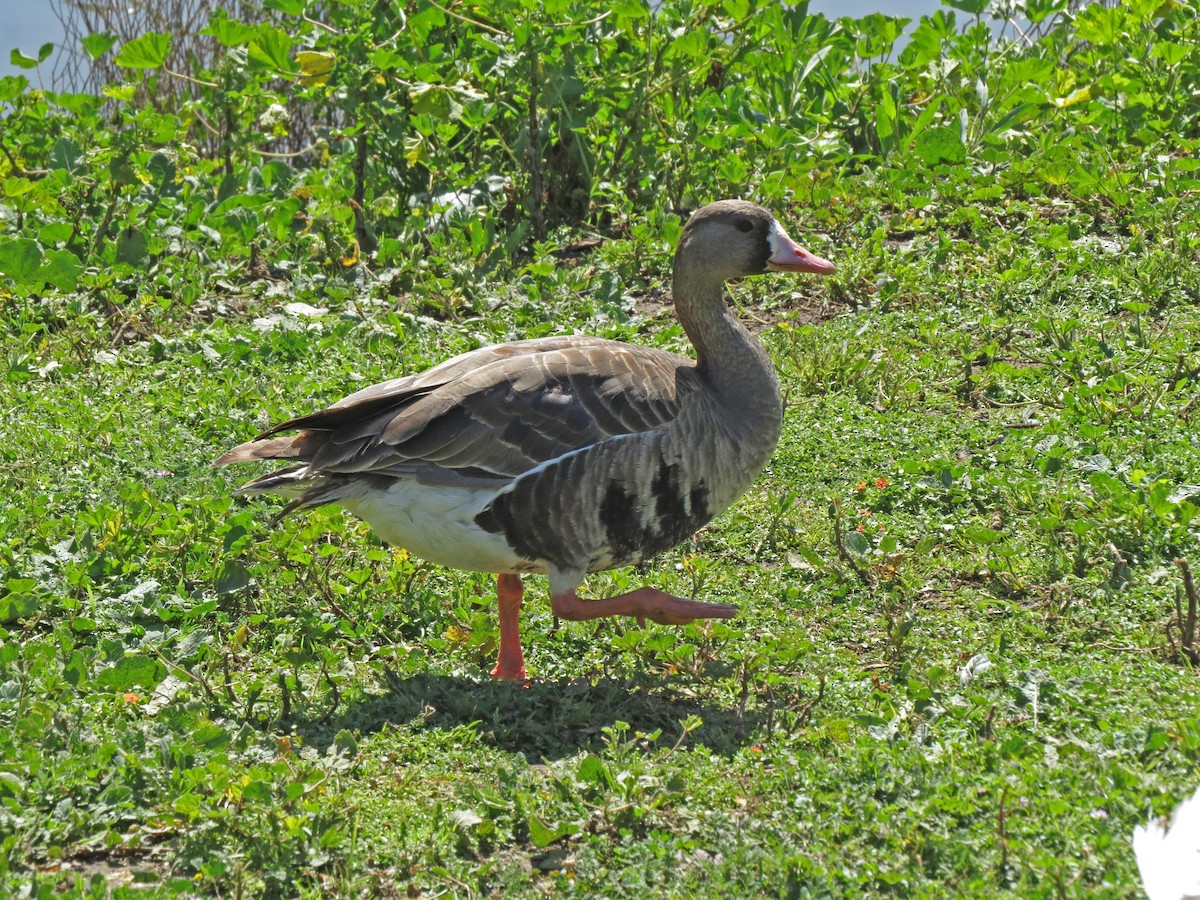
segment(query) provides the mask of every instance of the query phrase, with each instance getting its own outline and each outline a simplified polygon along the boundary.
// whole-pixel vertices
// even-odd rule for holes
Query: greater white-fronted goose
[[[238,490],[243,494],[277,493],[292,499],[284,511],[336,502],[369,523],[383,540],[424,559],[454,568],[498,573],[500,647],[493,676],[522,680],[526,674],[519,634],[522,573],[547,573],[554,615],[571,621],[621,615],[671,624],[736,615],[737,606],[682,599],[648,586],[613,598],[585,600],[575,594],[587,573],[638,563],[676,545],[729,506],[764,468],[780,436],[782,412],[778,378],[762,345],[739,323],[723,299],[724,281],[770,271],[831,273],[835,266],[794,244],[767,210],[747,202],[726,199],[696,211],[683,230],[675,256],[673,293],[678,318],[695,348],[696,358],[583,335],[536,339],[479,348],[424,371],[363,389],[321,411],[283,422],[215,460],[217,466],[253,460],[296,460],[296,464],[251,481]]]

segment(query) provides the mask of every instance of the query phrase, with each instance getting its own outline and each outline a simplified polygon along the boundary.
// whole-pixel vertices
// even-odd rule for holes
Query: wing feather
[[[216,464],[266,458],[308,460],[311,472],[387,474],[409,470],[411,463],[477,477],[515,477],[545,462],[616,436],[651,430],[676,418],[684,397],[700,386],[692,360],[671,353],[594,338],[563,337],[517,342],[474,350],[415,375],[395,379],[363,389],[318,412],[283,422],[220,458]],[[285,430],[299,430],[292,438],[272,437]]]

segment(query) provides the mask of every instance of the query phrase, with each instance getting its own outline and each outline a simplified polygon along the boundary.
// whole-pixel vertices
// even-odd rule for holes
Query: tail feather
[[[215,460],[212,465],[218,467],[236,463],[263,460],[290,459],[311,459],[315,453],[328,439],[328,432],[306,431],[296,435],[279,438],[257,438],[235,447]]]
[[[346,486],[346,479],[311,473],[308,464],[299,464],[261,476],[246,483],[233,492],[238,496],[255,496],[269,493],[287,498],[291,501],[279,511],[274,520],[278,522],[294,510],[315,507],[338,501],[343,497]]]
[[[310,474],[308,464],[299,464],[263,475],[244,484],[234,491],[234,495],[243,495],[254,496],[266,493],[271,493],[294,499],[302,499],[313,490],[323,487],[327,479],[323,476]]]

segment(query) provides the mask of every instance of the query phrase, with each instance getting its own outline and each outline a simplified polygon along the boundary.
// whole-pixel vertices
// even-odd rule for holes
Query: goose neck
[[[724,300],[724,284],[720,280],[695,278],[684,268],[676,266],[674,292],[677,317],[695,349],[698,371],[720,400],[750,416],[759,413],[778,422],[781,403],[779,381],[769,357],[762,345],[738,320]]]

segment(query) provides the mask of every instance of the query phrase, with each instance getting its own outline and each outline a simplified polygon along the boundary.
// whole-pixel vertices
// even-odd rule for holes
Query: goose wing
[[[677,417],[684,397],[700,387],[693,361],[664,351],[594,338],[568,337],[516,342],[477,349],[421,373],[388,381],[359,391],[321,411],[284,422],[220,457],[215,465],[258,459],[292,459],[305,462],[312,473],[408,475],[510,479],[551,460],[615,436],[653,430]],[[275,437],[283,431],[298,431],[294,436]]]

